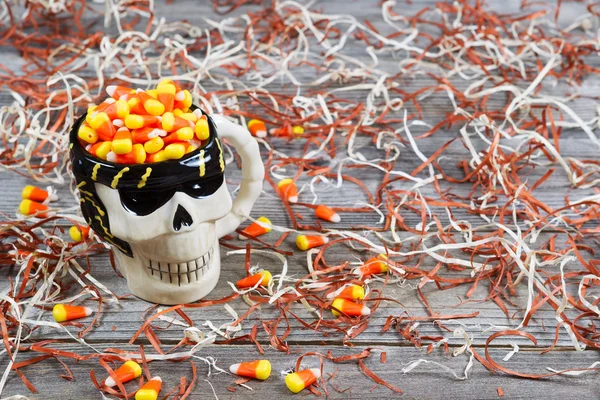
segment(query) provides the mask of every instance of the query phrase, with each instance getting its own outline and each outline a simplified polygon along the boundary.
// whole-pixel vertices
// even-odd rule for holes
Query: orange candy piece
[[[111,147],[114,153],[120,155],[130,153],[132,150],[132,146],[133,146],[131,134],[128,128],[122,126],[116,133],[113,139]]]
[[[162,128],[167,132],[173,132],[178,130],[182,128],[193,128],[194,124],[188,120],[180,117],[175,116],[172,112],[165,112],[162,116],[162,122],[161,120]]]
[[[113,98],[113,99],[118,100],[122,97],[126,97],[135,93],[135,90],[127,87],[120,86],[114,85],[110,85],[112,86],[107,86],[106,90],[107,94]]]
[[[125,125],[129,129],[140,129],[145,127],[154,126],[158,126],[160,123],[160,118],[156,117],[157,116],[145,115],[130,114],[125,117],[124,121]]]
[[[332,304],[332,313],[336,316],[345,315],[353,317],[369,315],[371,311],[368,307],[343,298],[336,298]]]
[[[121,383],[125,383],[139,377],[142,373],[142,369],[139,364],[131,360],[126,362],[115,371],[115,374],[117,378]],[[116,382],[112,377],[108,377],[104,382],[105,386],[112,387],[116,386]]]
[[[58,199],[56,195],[45,190],[31,185],[28,185],[23,188],[22,193],[22,199],[26,199],[42,203],[48,201],[54,201]]]
[[[278,182],[277,186],[282,193],[284,198],[285,198],[290,202],[295,204],[298,200],[298,194],[296,186],[293,180],[289,178],[287,178]]]
[[[265,217],[260,217],[256,220],[268,226],[264,227],[256,222],[254,222],[246,228],[241,231],[251,237],[257,237],[268,233],[272,230],[271,225],[271,221]],[[247,240],[249,236],[241,235],[240,233],[239,238],[241,240]]]
[[[380,254],[377,256],[372,258],[367,261],[360,267],[355,270],[355,274],[356,274],[362,277],[366,277],[371,275],[382,274],[388,272],[389,268],[387,262],[386,263],[387,257],[385,254]]]
[[[109,117],[105,112],[98,112],[90,118],[89,125],[97,132],[98,138],[102,141],[108,141],[112,140],[116,133],[116,130]]]
[[[133,143],[141,143],[143,144],[150,140],[154,138],[166,136],[166,132],[162,129],[151,127],[145,127],[138,129],[133,129],[132,134]]]
[[[63,322],[86,317],[92,314],[92,309],[88,307],[80,306],[75,306],[63,304],[56,304],[53,308],[53,316],[56,322]]]
[[[303,251],[307,251],[308,250],[322,245],[328,243],[329,239],[324,236],[315,236],[299,235],[296,239],[296,244],[299,249]]]
[[[44,218],[48,216],[48,213],[46,212],[49,208],[47,205],[34,201],[28,199],[24,199],[20,204],[19,208],[19,212],[23,215],[29,216],[34,215],[40,218]]]
[[[294,393],[298,393],[313,384],[321,377],[321,370],[317,368],[308,369],[299,371],[286,375],[285,379],[286,385],[290,391]]]
[[[329,207],[325,205],[320,205],[315,209],[315,213],[318,218],[324,220],[331,222],[337,223],[341,221],[339,214],[337,214],[334,210]]]
[[[271,363],[267,360],[258,360],[254,361],[246,362],[230,365],[230,372],[239,376],[262,380],[266,380],[270,376],[271,370]]]
[[[129,104],[125,100],[119,99],[111,104],[103,110],[99,111],[104,111],[108,115],[111,120],[119,119],[123,119],[130,113]]]
[[[237,282],[236,285],[239,289],[248,289],[253,287],[259,284],[260,281],[260,286],[266,287],[270,284],[272,280],[272,276],[270,272],[266,270],[261,270],[257,273],[242,279]]]
[[[267,136],[267,131],[266,126],[264,122],[256,119],[251,119],[248,123],[248,128],[252,135],[259,138],[263,138]]]
[[[87,147],[86,150],[91,154],[103,160],[106,160],[108,154],[111,150],[111,145],[112,145],[110,141],[106,141],[102,142],[99,142]]]
[[[158,396],[162,387],[162,380],[159,376],[155,376],[146,383],[137,391],[135,396],[135,400],[157,400]]]

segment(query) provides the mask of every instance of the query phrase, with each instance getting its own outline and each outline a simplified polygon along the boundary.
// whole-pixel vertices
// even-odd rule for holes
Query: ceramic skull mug
[[[208,116],[210,135],[205,145],[180,159],[148,164],[115,164],[95,157],[84,149],[77,139],[77,132],[84,116],[76,122],[71,133],[71,157],[73,170],[81,197],[81,209],[86,220],[95,233],[111,244],[117,265],[133,294],[147,301],[163,304],[189,303],[201,299],[211,292],[218,282],[220,271],[219,238],[234,231],[248,216],[262,189],[264,170],[257,142],[246,129],[219,115]],[[242,159],[242,178],[238,193],[233,202],[227,188],[224,177],[225,166],[223,148],[219,138],[226,139],[236,150]]]

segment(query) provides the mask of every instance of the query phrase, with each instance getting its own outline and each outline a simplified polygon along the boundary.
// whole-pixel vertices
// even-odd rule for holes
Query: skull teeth
[[[179,286],[199,281],[209,268],[213,249],[211,248],[206,254],[194,260],[180,263],[170,263],[151,260],[148,261],[148,268],[152,276],[156,279],[166,283],[176,284]]]

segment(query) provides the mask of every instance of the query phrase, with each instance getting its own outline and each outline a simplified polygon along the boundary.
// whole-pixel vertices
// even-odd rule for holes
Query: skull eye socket
[[[122,206],[129,212],[138,216],[145,216],[150,214],[166,204],[173,196],[177,192],[182,192],[193,198],[199,199],[207,197],[213,194],[220,188],[224,181],[224,176],[221,174],[209,179],[203,179],[199,181],[186,182],[176,187],[165,190],[153,190],[127,189],[118,189]]]
[[[120,199],[123,206],[128,212],[138,216],[145,216],[150,214],[168,202],[173,196],[176,190],[176,189],[156,191],[142,191],[138,189],[127,190],[125,189],[120,189],[119,192]]]
[[[222,174],[220,174],[209,180],[203,180],[195,182],[190,182],[182,184],[180,189],[177,190],[185,193],[189,196],[197,199],[206,197],[211,195],[215,193],[221,186],[223,184],[224,178]]]

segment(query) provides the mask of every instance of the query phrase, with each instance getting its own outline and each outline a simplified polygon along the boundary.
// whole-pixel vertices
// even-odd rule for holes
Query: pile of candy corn
[[[79,127],[78,136],[80,142],[88,152],[101,159],[122,164],[152,163],[167,160],[178,159],[202,146],[210,134],[208,121],[200,110],[190,111],[192,96],[188,90],[183,90],[172,80],[167,79],[160,82],[155,89],[146,90],[129,88],[120,86],[108,86],[106,90],[110,97],[98,105],[89,106],[84,123]]]

